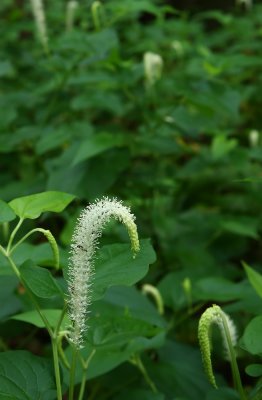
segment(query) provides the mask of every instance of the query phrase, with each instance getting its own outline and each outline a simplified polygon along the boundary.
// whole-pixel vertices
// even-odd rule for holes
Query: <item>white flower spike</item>
[[[49,49],[48,48],[48,39],[46,23],[44,6],[43,1],[44,0],[31,0],[31,4],[34,17],[37,30],[39,38],[46,53],[48,53]]]
[[[121,201],[104,197],[84,209],[80,215],[72,238],[69,271],[68,275],[69,283],[69,316],[72,324],[69,337],[71,341],[77,348],[81,348],[83,340],[83,334],[86,328],[86,322],[90,302],[94,261],[94,257],[102,231],[107,222],[113,217],[121,222],[126,226],[130,239],[134,257],[139,250],[139,241],[135,222],[135,218],[128,207],[124,206]]]

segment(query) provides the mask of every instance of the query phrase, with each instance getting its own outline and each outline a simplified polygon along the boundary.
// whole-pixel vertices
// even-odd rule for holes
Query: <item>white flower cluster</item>
[[[69,272],[69,316],[72,324],[69,337],[72,342],[77,348],[81,347],[83,340],[83,334],[86,328],[86,322],[90,300],[94,260],[94,256],[98,246],[98,242],[105,224],[113,217],[118,220],[126,226],[130,239],[134,256],[139,250],[139,243],[135,218],[128,207],[124,206],[121,201],[105,197],[84,209],[79,218],[72,239]]]
[[[66,18],[66,29],[67,31],[71,31],[73,27],[74,23],[75,13],[76,9],[80,6],[79,5],[78,1],[74,0],[72,0],[67,3]]]
[[[31,0],[31,4],[33,13],[35,20],[36,26],[38,33],[39,39],[41,42],[45,51],[48,52],[48,38],[46,24],[44,7],[43,2],[42,0]]]
[[[163,65],[163,61],[162,57],[158,54],[151,52],[146,52],[144,55],[143,60],[144,66],[144,70],[146,81],[147,86],[150,87],[152,86],[161,78],[162,74]]]

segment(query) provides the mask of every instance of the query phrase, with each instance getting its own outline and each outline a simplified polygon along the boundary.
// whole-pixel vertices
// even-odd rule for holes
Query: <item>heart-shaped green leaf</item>
[[[44,212],[59,212],[63,211],[66,206],[76,197],[68,193],[52,191],[46,191],[48,192],[39,193],[27,196],[22,197],[12,200],[9,204],[12,209],[18,217],[25,219],[26,218],[33,219],[37,218]]]

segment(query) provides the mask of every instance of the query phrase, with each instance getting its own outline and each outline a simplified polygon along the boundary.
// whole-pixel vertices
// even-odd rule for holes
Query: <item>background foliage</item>
[[[78,199],[61,214],[46,213],[40,217],[40,225],[58,236],[64,267],[73,226],[82,206],[102,195],[116,196],[131,205],[136,216],[141,238],[150,237],[158,258],[142,282],[154,284],[160,291],[165,303],[165,316],[159,316],[153,304],[140,293],[141,283],[135,288],[112,287],[94,306],[98,315],[106,310],[114,322],[114,329],[122,331],[122,339],[101,320],[96,327],[104,326],[104,331],[95,334],[100,346],[89,374],[92,384],[87,388],[90,398],[122,400],[127,399],[233,399],[237,397],[231,389],[212,390],[203,374],[197,340],[197,322],[202,311],[213,302],[219,303],[234,319],[241,337],[251,319],[252,325],[241,340],[239,350],[240,367],[247,391],[254,391],[261,368],[244,372],[248,364],[258,363],[261,346],[253,347],[258,337],[250,341],[250,332],[261,330],[261,299],[247,280],[241,259],[256,269],[261,268],[261,239],[262,205],[261,174],[262,152],[261,127],[262,7],[256,3],[250,11],[233,5],[231,10],[211,9],[199,12],[192,8],[178,11],[166,2],[147,0],[106,1],[98,10],[98,25],[92,15],[90,5],[83,1],[76,10],[74,29],[65,30],[66,5],[63,1],[45,2],[50,52],[46,55],[38,41],[29,1],[1,0],[0,10],[2,15],[0,61],[1,88],[0,93],[0,198],[6,202],[18,197],[48,190],[71,193]],[[28,312],[30,307],[22,291],[1,258],[0,308],[2,347],[19,350],[18,364],[25,358],[43,356],[37,365],[40,372],[48,362],[49,348],[42,330],[21,321],[9,319],[12,315]],[[21,266],[29,257],[40,266],[52,266],[51,255],[47,245],[36,237],[31,244],[24,244],[16,255]],[[146,84],[143,61],[144,52],[158,53],[163,59],[162,77],[150,87]],[[151,393],[138,370],[126,362],[136,352],[142,352],[143,361],[158,390],[155,396]],[[230,371],[217,345],[214,350],[220,386],[232,386]],[[117,225],[111,224],[103,240],[104,245],[127,240],[124,230]],[[123,305],[130,311],[137,324],[121,320]],[[42,388],[49,388],[51,400],[55,394],[47,371]],[[145,266],[155,259],[145,241]],[[8,354],[0,354],[0,378],[2,365],[10,362]],[[53,299],[46,308],[59,309],[59,300]],[[2,224],[1,236],[4,242],[9,226]],[[34,227],[34,221],[27,219],[24,229]],[[146,271],[132,280],[130,284],[145,276]],[[117,257],[122,248],[112,247]],[[20,351],[26,347],[34,355]],[[42,395],[29,391],[32,398]],[[106,258],[107,246],[100,254]]]

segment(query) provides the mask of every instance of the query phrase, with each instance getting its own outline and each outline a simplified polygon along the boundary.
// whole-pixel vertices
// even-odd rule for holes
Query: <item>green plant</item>
[[[118,201],[105,198],[86,208],[81,215],[73,237],[71,252],[70,266],[67,273],[69,289],[68,298],[66,297],[57,281],[48,270],[25,262],[19,269],[14,260],[13,255],[27,238],[36,232],[43,233],[48,240],[54,255],[54,268],[59,270],[59,250],[55,239],[51,232],[40,228],[35,228],[31,230],[15,242],[25,220],[37,218],[44,211],[60,212],[73,200],[74,196],[65,193],[53,192],[47,192],[15,199],[8,204],[2,203],[1,220],[7,222],[17,216],[20,220],[11,232],[5,247],[1,245],[0,250],[2,254],[8,261],[12,270],[25,290],[34,309],[31,313],[30,322],[39,326],[46,328],[51,339],[57,395],[58,400],[62,399],[62,389],[60,369],[60,363],[64,362],[65,367],[70,368],[69,393],[69,399],[74,400],[75,370],[77,361],[81,361],[83,372],[82,381],[78,398],[82,400],[84,393],[87,369],[96,351],[94,348],[86,358],[79,350],[84,347],[86,326],[86,317],[89,312],[92,293],[91,288],[93,284],[94,255],[98,244],[98,240],[102,233],[102,229],[112,216],[126,225],[130,238],[134,255],[140,250],[134,217],[128,208],[124,206]],[[58,295],[62,301],[62,309],[53,310],[39,304],[39,298],[46,298]],[[62,338],[66,338],[73,348],[73,353],[71,362],[66,356],[62,346]],[[138,354],[134,356],[139,369],[145,374],[147,381],[149,378],[140,358]],[[102,284],[102,288],[114,284],[114,277],[110,276]],[[2,392],[8,395],[14,395],[12,383]],[[126,283],[137,280],[132,272],[126,280]],[[67,321],[66,315],[68,306],[71,325]],[[124,284],[125,279],[121,275],[120,279]],[[16,317],[23,321],[22,315]]]

